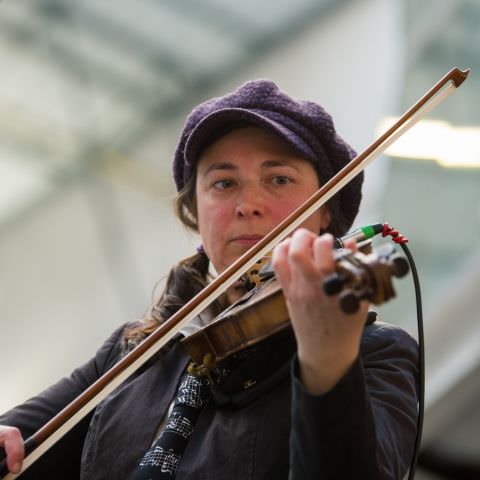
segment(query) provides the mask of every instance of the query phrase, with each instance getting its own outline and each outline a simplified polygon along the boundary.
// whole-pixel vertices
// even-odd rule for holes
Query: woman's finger
[[[333,251],[334,237],[330,234],[325,234],[321,236],[316,238],[313,247],[313,251],[314,261],[317,268],[323,275],[327,275],[333,272],[335,268],[335,261]]]
[[[0,427],[0,444],[4,447],[7,459],[7,466],[11,473],[18,473],[21,469],[24,456],[24,448],[23,439],[19,430],[13,427]]]
[[[273,251],[272,258],[272,265],[275,271],[275,273],[281,285],[285,288],[291,281],[290,269],[289,266],[288,257],[291,239],[287,238],[277,245]]]

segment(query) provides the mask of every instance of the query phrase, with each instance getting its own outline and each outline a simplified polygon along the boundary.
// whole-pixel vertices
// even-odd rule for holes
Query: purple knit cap
[[[237,124],[254,124],[274,133],[287,142],[298,154],[312,163],[316,170],[321,184],[329,179],[355,157],[355,151],[336,133],[331,116],[318,104],[308,101],[294,99],[282,92],[272,80],[260,79],[247,82],[235,91],[222,97],[214,98],[197,106],[188,117],[175,152],[173,162],[173,173],[178,192],[182,189],[194,172],[198,158],[204,147],[222,136],[222,132],[229,132],[228,128]],[[363,180],[363,172],[348,184],[328,202],[334,221],[328,230],[334,235],[342,235],[350,228],[357,213],[361,198],[361,187]]]

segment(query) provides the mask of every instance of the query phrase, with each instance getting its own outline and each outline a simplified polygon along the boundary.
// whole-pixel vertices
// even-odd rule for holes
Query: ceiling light
[[[408,131],[384,151],[386,155],[408,159],[429,160],[435,161],[442,166],[448,168],[480,168],[480,127],[456,127],[444,121],[426,120],[421,120],[412,129]],[[399,118],[387,117],[377,125],[377,134],[381,134],[396,122]]]

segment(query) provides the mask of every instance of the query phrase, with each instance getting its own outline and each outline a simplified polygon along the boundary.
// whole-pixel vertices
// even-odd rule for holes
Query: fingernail
[[[12,469],[12,473],[18,473],[20,471],[21,467],[21,463],[19,462],[18,462],[14,464]]]

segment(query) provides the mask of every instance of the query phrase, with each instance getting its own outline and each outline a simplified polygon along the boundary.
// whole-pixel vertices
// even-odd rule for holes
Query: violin
[[[225,310],[203,329],[181,340],[193,362],[188,367],[189,373],[198,376],[207,376],[213,384],[212,371],[231,356],[289,328],[290,322],[286,304],[281,287],[274,274],[273,268],[267,259],[258,261],[255,267],[246,275],[247,293]],[[323,288],[327,296],[338,295],[340,308],[349,315],[357,311],[363,299],[378,306],[395,296],[392,278],[405,276],[409,271],[408,261],[396,251],[392,244],[386,244],[376,249],[372,248],[371,239],[360,243],[356,252],[343,248],[334,251],[335,271],[324,279]],[[401,243],[408,241],[402,236]]]
[[[24,444],[26,456],[24,460],[22,473],[88,414],[103,400],[177,335],[181,328],[203,311],[253,266],[257,260],[273,250],[274,246],[291,233],[357,175],[401,135],[463,83],[470,71],[454,68],[441,79],[388,130],[326,183],[302,205],[277,226],[266,236],[232,264],[190,301],[162,324],[148,337],[27,440]],[[375,303],[378,292],[391,292],[389,285],[373,275],[371,265],[386,262],[394,277],[402,268],[394,257],[377,253],[372,257],[364,253],[360,252],[352,255],[340,252],[338,262],[339,266],[332,279],[327,282],[327,291],[333,291],[350,283],[355,286],[349,289],[343,295],[342,308],[353,309],[357,300],[364,297]],[[268,333],[267,327],[258,337],[269,335],[284,327],[281,319]],[[226,328],[222,336],[228,346],[233,329],[238,327]],[[5,464],[0,462],[0,477],[6,469]],[[231,347],[226,346],[220,356],[227,355]],[[203,350],[196,358],[203,363]],[[271,289],[277,289],[271,286],[264,290],[263,297]],[[11,479],[17,476],[10,473],[3,478]],[[278,292],[272,298],[281,303]],[[233,349],[242,348],[242,339]],[[374,281],[365,283],[365,279],[374,277]],[[375,268],[375,272],[380,272],[383,267]],[[252,322],[246,322],[246,329]],[[378,287],[372,290],[372,284]]]

